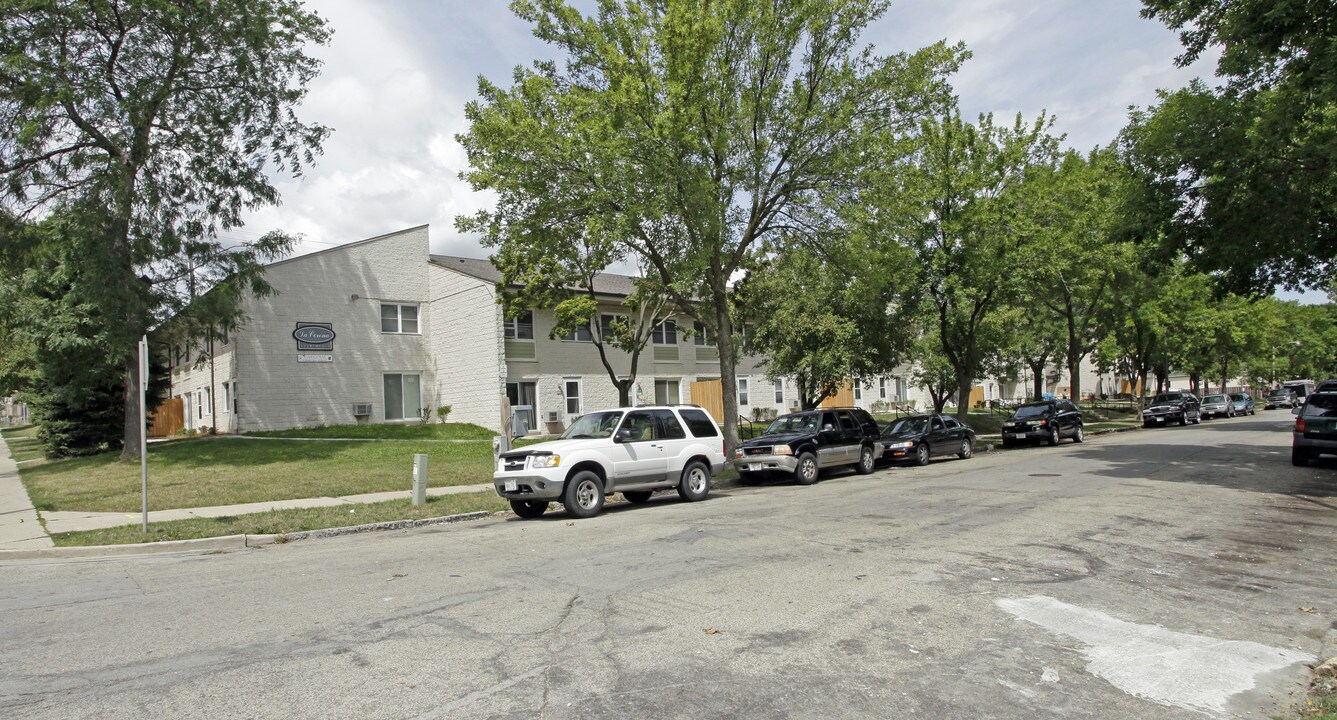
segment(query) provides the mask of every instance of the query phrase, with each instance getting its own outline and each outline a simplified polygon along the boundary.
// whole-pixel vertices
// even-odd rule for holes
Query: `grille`
[[[744,448],[745,455],[759,455],[770,454],[771,450],[771,446],[762,446],[758,447],[750,447]]]
[[[521,470],[524,469],[526,460],[523,456],[518,458],[505,458],[503,461],[503,466],[504,470],[509,471]]]

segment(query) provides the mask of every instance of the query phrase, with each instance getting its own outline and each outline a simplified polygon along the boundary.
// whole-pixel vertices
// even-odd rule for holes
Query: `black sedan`
[[[976,438],[973,429],[954,418],[935,414],[905,416],[888,425],[884,430],[880,441],[884,448],[883,459],[893,462],[907,462],[922,466],[928,464],[932,456],[954,455],[962,459],[971,457]]]

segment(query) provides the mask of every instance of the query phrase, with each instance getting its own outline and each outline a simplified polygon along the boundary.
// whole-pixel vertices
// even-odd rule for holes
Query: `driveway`
[[[1299,697],[1310,661],[1337,654],[1337,468],[1294,468],[1288,463],[1290,415],[1263,414],[1201,425],[1100,436],[1085,443],[999,452],[862,476],[840,473],[809,487],[786,485],[734,489],[693,505],[666,496],[639,507],[619,505],[590,520],[574,521],[556,510],[536,522],[499,518],[459,526],[304,542],[214,555],[151,556],[100,561],[16,562],[1,566],[0,714],[17,717],[678,718],[1268,718]]]

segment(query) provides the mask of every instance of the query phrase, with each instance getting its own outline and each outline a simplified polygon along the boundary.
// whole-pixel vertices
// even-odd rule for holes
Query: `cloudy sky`
[[[489,205],[490,197],[473,193],[458,177],[467,159],[453,137],[466,129],[462,106],[475,95],[479,75],[508,85],[512,68],[553,53],[530,34],[529,25],[515,18],[503,0],[308,0],[308,5],[328,20],[335,32],[331,44],[315,51],[326,63],[300,114],[335,129],[318,164],[301,179],[279,179],[283,205],[255,213],[243,229],[226,234],[224,239],[247,240],[274,228],[301,234],[300,254],[428,222],[434,252],[479,257],[487,255],[476,239],[456,232],[453,219]],[[941,39],[964,42],[974,55],[954,81],[965,114],[988,112],[1009,119],[1019,111],[1031,119],[1044,109],[1057,117],[1056,130],[1067,134],[1066,144],[1082,150],[1110,142],[1125,122],[1128,106],[1152,104],[1157,88],[1179,88],[1196,76],[1210,76],[1214,60],[1181,70],[1172,62],[1181,49],[1176,35],[1158,22],[1141,19],[1139,0],[894,0],[890,12],[864,35],[882,53],[914,49]]]

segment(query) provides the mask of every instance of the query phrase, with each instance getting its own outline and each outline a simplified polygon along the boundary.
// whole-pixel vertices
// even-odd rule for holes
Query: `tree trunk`
[[[1027,363],[1033,374],[1033,392],[1032,399],[1037,400],[1041,399],[1044,391],[1044,369],[1047,362],[1042,360],[1038,365],[1030,363]]]
[[[958,404],[955,417],[964,423],[969,413],[970,393],[972,386],[972,378],[962,375],[958,375],[957,380],[957,386]]]
[[[712,287],[712,293],[715,304],[716,328],[724,414],[723,425],[726,458],[732,457],[732,453],[739,443],[739,419],[737,397],[736,366],[735,347],[732,335],[732,325],[728,303],[727,290],[723,285],[724,278],[720,278],[719,287]]]
[[[125,378],[123,402],[123,407],[125,414],[123,445],[120,460],[140,460],[140,434],[142,430],[139,420],[139,377],[140,365],[137,353],[128,356],[125,363]]]
[[[1070,353],[1068,362],[1069,382],[1069,397],[1075,403],[1080,402],[1081,396],[1081,384],[1080,373],[1081,355],[1074,358]]]
[[[614,384],[618,391],[619,395],[619,407],[632,407],[630,391],[634,381],[632,378],[627,380],[614,380]]]

